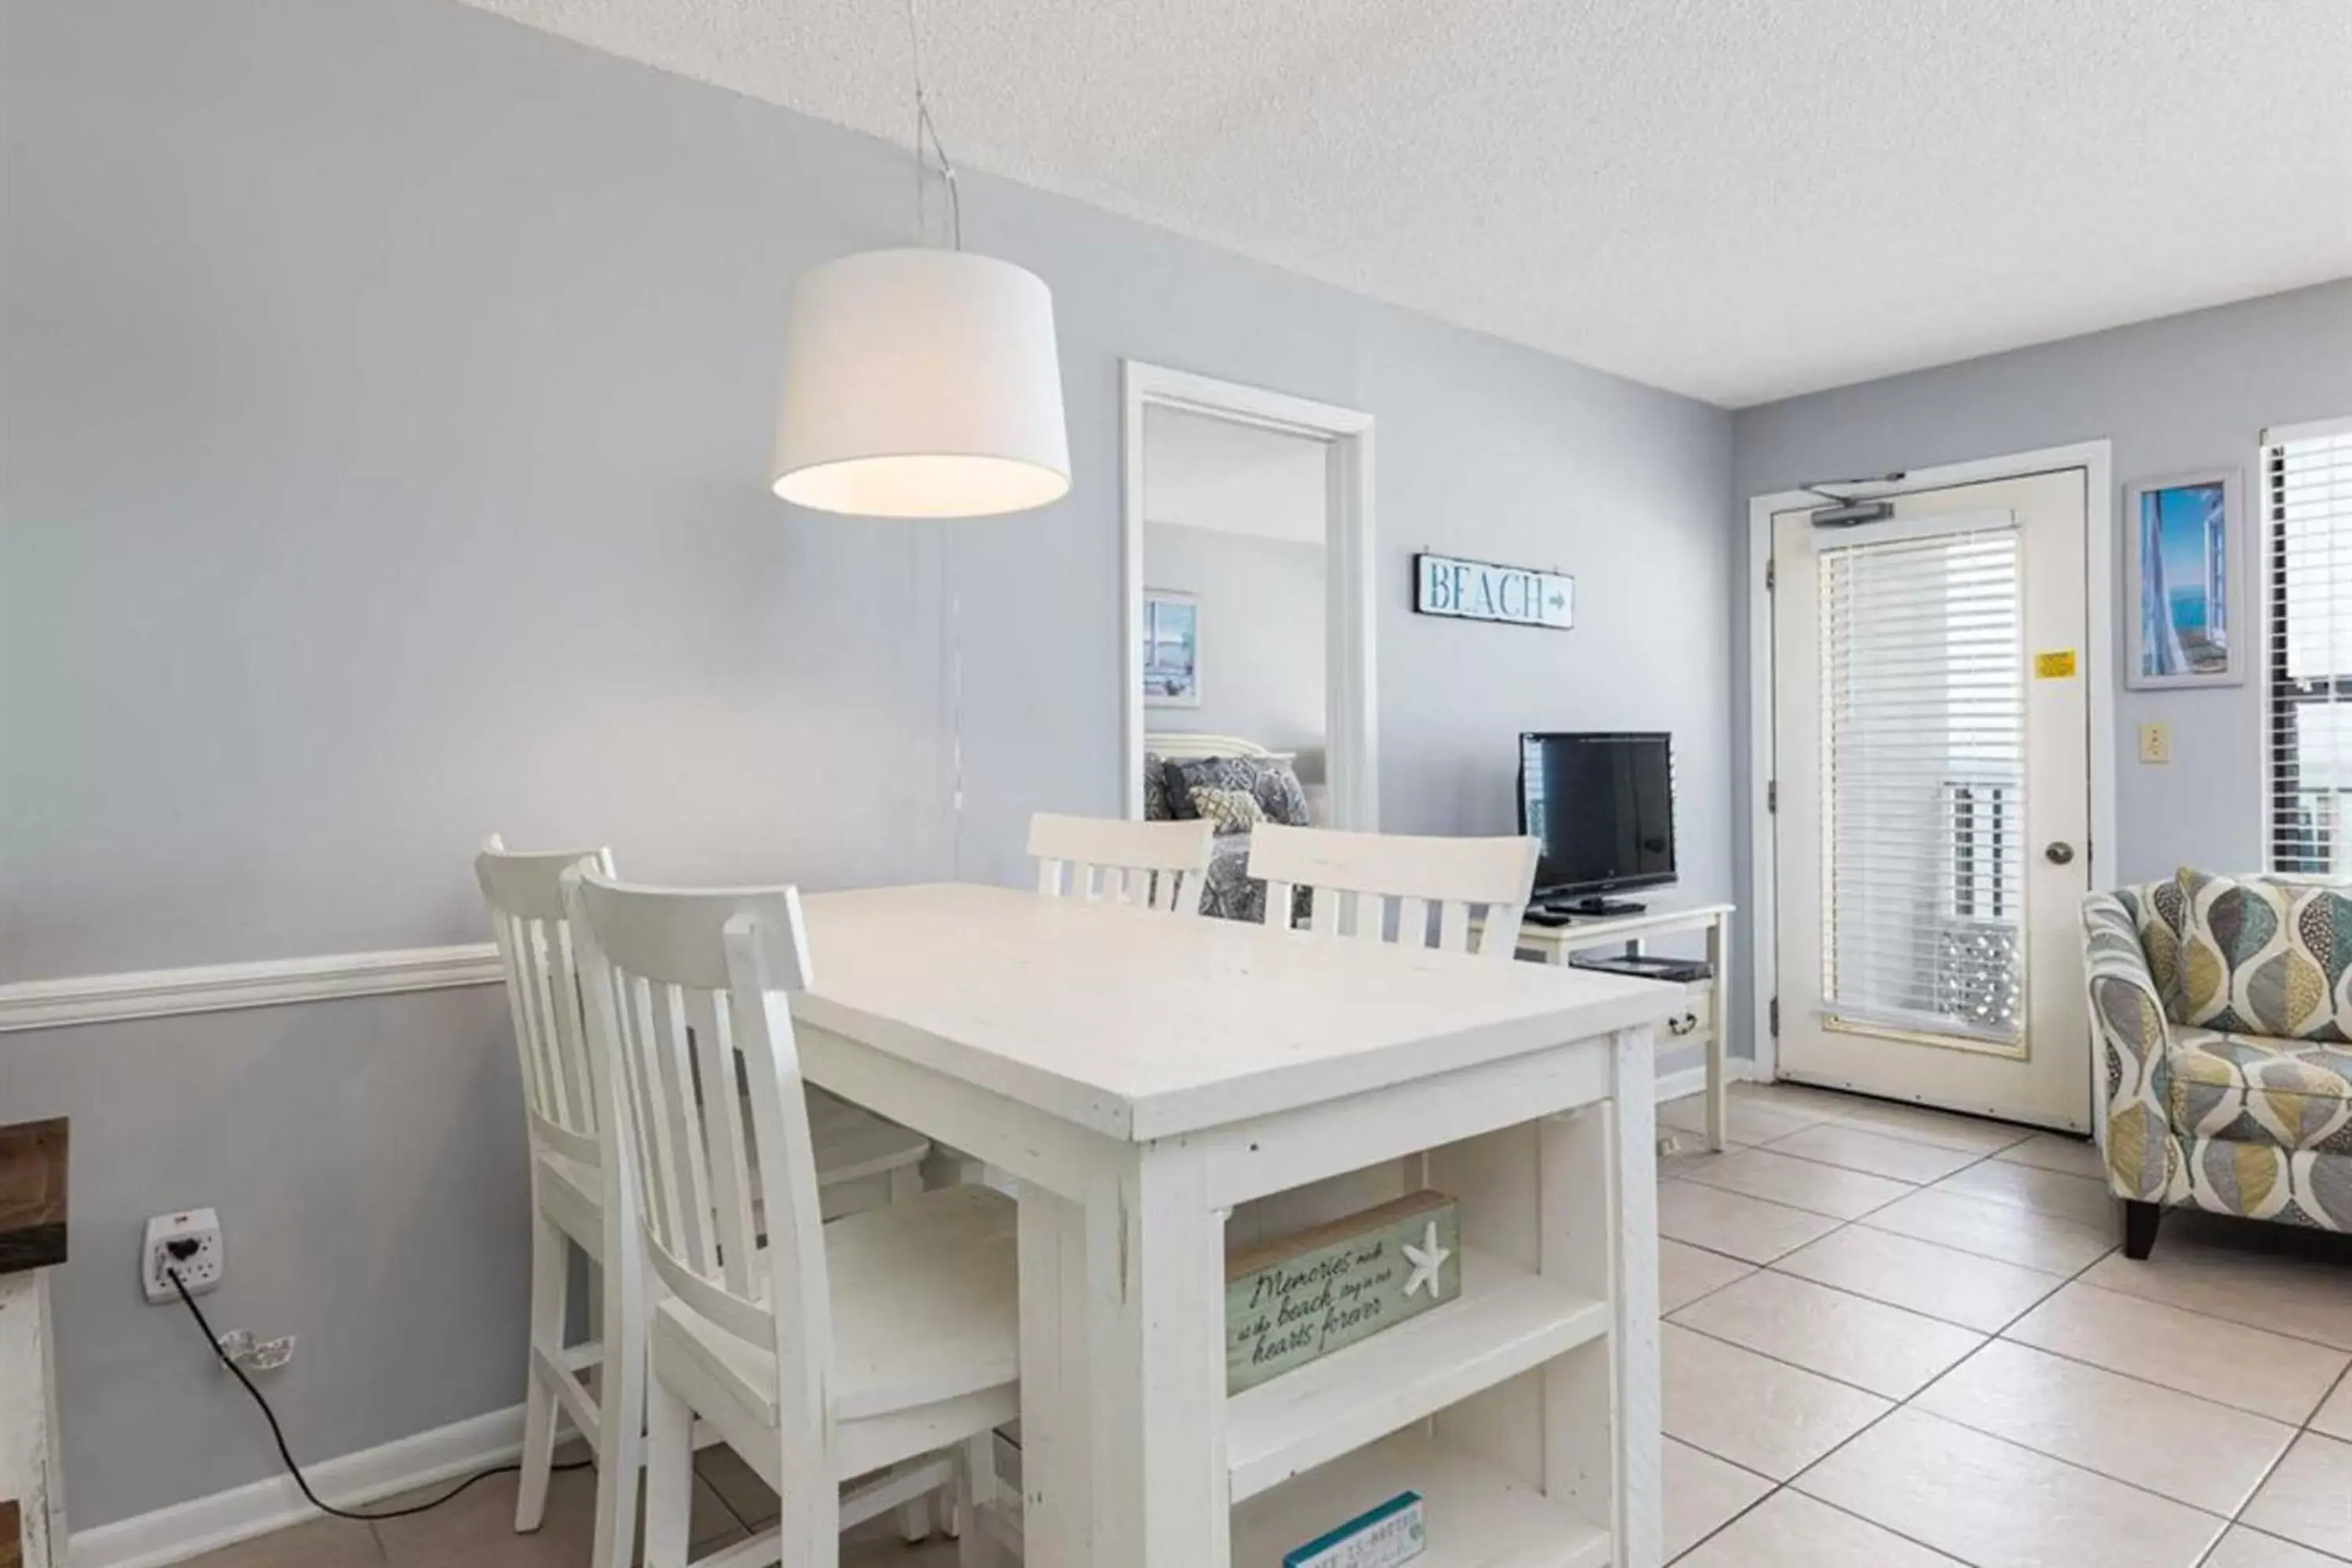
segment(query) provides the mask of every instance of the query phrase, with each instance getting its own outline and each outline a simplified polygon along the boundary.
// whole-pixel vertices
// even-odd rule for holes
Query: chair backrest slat
[[[797,891],[788,888],[688,891],[626,886],[590,870],[573,876],[569,890],[590,1005],[592,1033],[610,1048],[625,1092],[618,1110],[637,1156],[636,1205],[648,1261],[671,1294],[720,1329],[776,1359],[787,1464],[819,1462],[828,1413],[824,1405],[833,1338],[813,1142],[790,1011],[790,994],[807,985],[808,960]]]
[[[728,1292],[749,1299],[755,1293],[754,1257],[757,1233],[750,1181],[731,1181],[729,1173],[753,1169],[743,1119],[745,1095],[740,1091],[729,1012],[712,994],[698,990],[688,994],[688,1029],[696,1047],[695,1059],[705,1116],[711,1129],[711,1198],[716,1227],[715,1243],[721,1274]]]
[[[1430,910],[1438,910],[1436,946],[1446,951],[1468,952],[1471,910],[1484,910],[1480,955],[1510,957],[1531,889],[1538,847],[1530,837],[1460,838],[1362,834],[1268,824],[1253,829],[1247,873],[1267,882],[1267,922],[1287,925],[1293,887],[1312,887],[1308,925],[1318,934],[1369,941],[1391,940],[1386,928],[1392,908],[1395,918],[1394,942],[1412,947],[1429,946]],[[1343,914],[1343,898],[1352,906]]]
[[[1182,915],[1199,915],[1201,888],[1213,855],[1213,825],[1204,820],[1146,821],[1082,817],[1038,812],[1032,817],[1027,851],[1039,861],[1038,892],[1045,895],[1121,903]]]
[[[562,874],[579,866],[611,871],[610,852],[601,848],[525,853],[508,850],[496,835],[483,845],[474,863],[502,964],[527,1111],[535,1139],[556,1153],[593,1167],[601,1162],[599,1085],[581,1008],[580,974],[562,890]]]

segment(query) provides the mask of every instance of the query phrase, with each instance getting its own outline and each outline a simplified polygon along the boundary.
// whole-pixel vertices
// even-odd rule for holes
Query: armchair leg
[[[2154,1203],[2126,1199],[2124,1205],[2124,1253],[2127,1258],[2137,1261],[2147,1259],[2155,1244],[2162,1214],[2161,1206]]]

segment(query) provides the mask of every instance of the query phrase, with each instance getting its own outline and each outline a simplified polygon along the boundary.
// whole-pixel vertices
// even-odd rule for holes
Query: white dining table
[[[1430,1536],[1421,1568],[1654,1568],[1662,1559],[1652,1030],[1681,1004],[1674,988],[1613,976],[957,884],[817,894],[805,900],[814,976],[794,1007],[803,1071],[813,1082],[970,1153],[1015,1183],[1020,1205],[1024,1539],[1033,1568],[1279,1568],[1283,1554],[1408,1489],[1422,1494]],[[1228,1218],[1247,1205],[1367,1172],[1400,1191],[1432,1185],[1459,1200],[1463,1287],[1458,1300],[1239,1394],[1225,1394],[1224,1245]]]

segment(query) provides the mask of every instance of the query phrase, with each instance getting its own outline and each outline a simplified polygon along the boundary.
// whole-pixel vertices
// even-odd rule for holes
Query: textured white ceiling
[[[1163,407],[1147,407],[1144,412],[1144,510],[1147,522],[1199,528],[1318,545],[1324,542],[1327,504],[1327,447],[1313,438]]]
[[[958,160],[1443,318],[1727,405],[1738,405],[2352,274],[2352,0],[928,0],[923,21],[934,114]],[[531,25],[870,132],[904,139],[908,117],[904,16],[893,0],[469,0]]]

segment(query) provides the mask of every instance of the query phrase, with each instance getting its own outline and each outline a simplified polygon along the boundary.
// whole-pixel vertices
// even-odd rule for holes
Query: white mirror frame
[[[1327,446],[1328,642],[1327,766],[1332,826],[1366,831],[1378,830],[1375,552],[1373,418],[1366,413],[1132,360],[1123,360],[1122,367],[1123,672],[1122,758],[1127,816],[1142,817],[1141,759],[1147,725],[1142,687],[1141,619],[1144,582],[1144,417],[1148,406],[1175,409],[1305,437]]]

